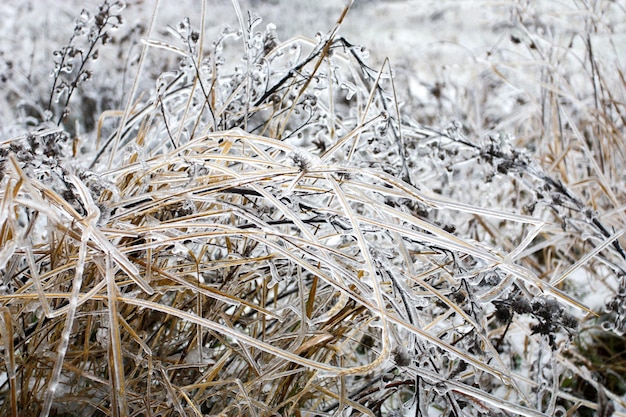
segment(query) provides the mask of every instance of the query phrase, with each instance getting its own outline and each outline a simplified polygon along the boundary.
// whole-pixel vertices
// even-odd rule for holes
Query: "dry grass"
[[[545,70],[552,79],[539,82],[543,106],[523,110],[528,120],[540,124],[515,142],[504,133],[469,139],[456,124],[442,129],[422,126],[401,114],[389,64],[375,71],[361,59],[362,50],[336,35],[349,5],[333,30],[317,42],[299,38],[279,43],[271,26],[258,32],[258,21],[239,12],[241,33],[228,32],[212,45],[186,21],[170,30],[175,39],[168,43],[147,37],[125,110],[100,117],[99,140],[87,163],[76,164],[70,138],[60,126],[1,141],[0,265],[4,280],[0,303],[4,382],[0,407],[3,415],[223,416],[326,415],[440,415],[571,415],[585,409],[605,413],[623,401],[583,366],[573,343],[579,324],[602,323],[619,333],[624,311],[593,312],[577,299],[585,291],[571,283],[569,277],[581,267],[595,284],[622,285],[626,258],[620,242],[624,230],[620,140],[624,117],[620,92],[595,61],[591,61],[594,98],[581,117],[562,104],[560,67]],[[168,53],[181,59],[180,70],[163,73],[152,91],[141,92],[143,66]],[[241,47],[244,65],[230,65],[223,48]],[[531,53],[541,53],[540,40],[528,31]],[[572,389],[574,379],[592,387],[598,394]],[[541,107],[544,117],[531,116]]]

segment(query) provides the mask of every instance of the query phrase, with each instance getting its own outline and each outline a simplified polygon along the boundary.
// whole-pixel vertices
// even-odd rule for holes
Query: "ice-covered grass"
[[[3,279],[0,300],[2,415],[365,415],[410,416],[519,415],[624,415],[623,347],[625,286],[623,141],[625,84],[618,53],[606,48],[620,32],[619,5],[601,1],[586,9],[577,3],[556,10],[542,2],[498,5],[488,11],[507,18],[495,26],[506,29],[486,54],[474,51],[474,67],[432,68],[427,78],[407,76],[408,62],[370,64],[365,49],[340,35],[352,12],[348,5],[325,35],[280,40],[280,21],[269,25],[234,3],[231,17],[239,26],[215,32],[209,2],[192,12],[197,18],[161,26],[164,10],[105,2],[97,9],[80,13],[73,34],[51,59],[52,78],[34,70],[28,91],[19,77],[7,71],[4,101],[9,107],[0,139],[0,269]],[[144,20],[126,22],[124,17],[142,15]],[[369,5],[357,3],[359,14]]]

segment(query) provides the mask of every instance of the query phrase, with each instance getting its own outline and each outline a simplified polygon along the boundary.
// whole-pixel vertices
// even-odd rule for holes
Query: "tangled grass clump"
[[[300,38],[280,42],[273,24],[259,31],[260,19],[238,12],[240,31],[227,30],[208,48],[203,29],[195,29],[187,18],[171,30],[173,42],[145,39],[137,77],[116,127],[103,114],[95,148],[80,156],[64,126],[43,125],[29,134],[1,141],[0,265],[4,282],[0,302],[3,358],[2,413],[6,415],[233,416],[314,415],[569,415],[580,407],[604,413],[622,402],[571,355],[580,324],[597,316],[619,329],[619,310],[600,317],[580,302],[566,282],[574,270],[585,267],[613,277],[624,288],[625,254],[620,242],[623,230],[607,226],[598,210],[504,133],[469,140],[458,123],[441,128],[422,126],[402,114],[388,63],[378,70],[367,67],[362,49],[337,36],[348,6],[331,32],[316,42]],[[141,71],[155,53],[177,55],[180,67],[160,74],[153,89],[139,94]],[[580,378],[604,396],[603,402],[580,397],[569,387],[571,378]],[[227,54],[239,44],[244,60],[232,65]],[[569,266],[552,272],[552,258]],[[61,123],[69,113],[59,108]]]

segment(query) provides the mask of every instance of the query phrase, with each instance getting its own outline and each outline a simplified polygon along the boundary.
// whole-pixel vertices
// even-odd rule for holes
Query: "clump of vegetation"
[[[351,6],[346,7],[333,30],[315,41],[299,38],[280,42],[276,27],[235,8],[241,27],[224,30],[218,40],[205,39],[204,17],[196,28],[188,18],[169,28],[170,40],[157,40],[149,27],[123,111],[100,114],[91,145],[72,137],[72,99],[87,84],[97,46],[123,48],[128,45],[111,34],[122,21],[122,4],[104,2],[97,13],[83,13],[70,42],[57,57],[51,96],[39,126],[25,134],[0,139],[0,265],[3,279],[0,297],[3,415],[151,415],[155,416],[244,415],[416,415],[571,415],[579,410],[606,415],[623,406],[621,378],[596,379],[603,371],[581,345],[581,327],[602,326],[620,339],[623,334],[626,255],[620,240],[623,232],[621,158],[617,139],[625,121],[617,90],[602,87],[601,67],[588,50],[594,98],[565,104],[561,94],[570,66],[543,67],[538,97],[543,118],[524,110],[537,129],[520,139],[497,128],[479,135],[457,122],[427,127],[403,112],[391,67],[370,68],[363,49],[340,37],[338,31]],[[530,54],[548,54],[549,42],[525,20],[527,11],[517,8],[516,23]],[[594,289],[579,287],[575,274],[613,291],[603,311],[594,311],[579,300]],[[170,66],[150,80],[149,63],[158,61]],[[572,118],[570,105],[589,117]],[[80,36],[86,36],[86,48],[76,46]],[[64,70],[72,57],[80,62]],[[586,342],[610,340],[592,336]],[[493,72],[506,79],[505,69]]]

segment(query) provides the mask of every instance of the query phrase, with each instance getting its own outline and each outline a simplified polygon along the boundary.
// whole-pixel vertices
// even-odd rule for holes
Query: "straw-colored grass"
[[[390,64],[372,70],[360,56],[362,50],[337,35],[348,5],[334,29],[318,42],[300,38],[279,43],[271,26],[259,33],[256,20],[237,11],[242,33],[229,33],[212,45],[186,21],[170,31],[175,39],[168,43],[147,37],[126,108],[100,116],[97,148],[76,164],[68,134],[56,126],[0,142],[3,162],[0,196],[0,263],[4,286],[0,301],[2,415],[224,416],[421,415],[574,415],[580,409],[604,413],[624,401],[594,377],[574,344],[580,323],[603,322],[619,332],[619,305],[611,315],[591,310],[579,300],[582,290],[569,280],[580,269],[599,283],[622,285],[626,259],[621,244],[623,229],[621,158],[618,145],[623,111],[613,89],[604,88],[597,117],[574,119],[572,113],[560,112],[564,140],[548,143],[545,135],[523,138],[538,151],[521,150],[505,133],[468,138],[457,124],[442,129],[420,125],[401,113]],[[180,69],[160,76],[153,91],[141,91],[143,66],[166,53],[181,59]],[[223,46],[243,48],[243,65],[229,65]],[[580,129],[598,129],[593,140],[585,138]],[[554,95],[562,85],[542,83]],[[597,398],[572,386],[596,389]],[[594,83],[606,82],[594,71]]]

